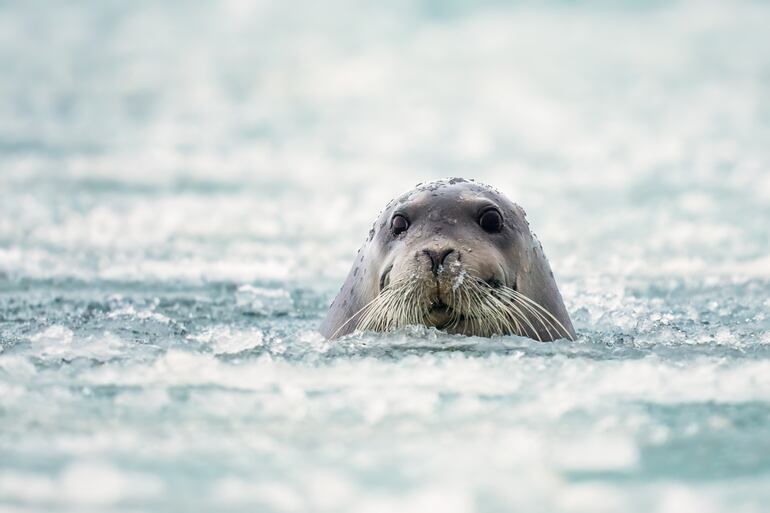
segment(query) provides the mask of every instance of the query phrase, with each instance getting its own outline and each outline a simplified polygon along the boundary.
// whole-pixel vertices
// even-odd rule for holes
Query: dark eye
[[[409,226],[408,220],[404,216],[396,214],[393,218],[391,224],[392,233],[395,235],[399,235],[407,230]]]
[[[479,219],[479,224],[486,232],[493,233],[497,233],[501,231],[503,222],[500,212],[495,209],[489,209],[482,213]]]

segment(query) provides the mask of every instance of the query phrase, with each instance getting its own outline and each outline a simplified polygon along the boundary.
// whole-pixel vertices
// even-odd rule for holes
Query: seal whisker
[[[380,295],[378,295],[361,308],[358,310],[339,326],[332,334],[329,338],[334,339],[338,333],[354,319],[360,314],[363,316],[362,312],[363,312],[372,307],[372,305],[381,299]]]
[[[516,330],[515,334],[521,336],[528,336],[524,325],[528,326],[532,333],[540,340],[539,334],[534,328],[524,313],[519,310],[515,304],[509,301],[504,297],[494,297],[503,304],[508,307],[507,313],[510,315],[513,320]]]
[[[524,311],[522,315],[533,317],[544,329],[548,337],[553,338],[554,334],[559,335],[558,329],[546,318],[537,310],[533,308],[530,304],[525,302],[520,298],[514,295],[512,291],[505,291],[507,292],[506,296],[508,301],[517,308],[521,307]],[[539,334],[537,336],[540,340],[539,332],[532,324],[531,328]],[[552,328],[554,332],[551,331]]]
[[[391,318],[393,311],[390,307],[398,296],[399,289],[404,285],[400,283],[392,283],[385,289],[368,305],[369,307],[361,316],[356,328],[361,330],[384,331],[388,329],[392,323]]]
[[[523,302],[516,294],[514,289],[506,287],[502,287],[494,290],[503,297],[504,297],[509,304],[511,308],[518,312],[519,315],[525,320],[532,331],[539,340],[542,341],[538,331],[528,320],[527,315],[518,308],[520,306],[533,315],[536,320],[544,327],[549,337],[553,336],[546,321],[548,321],[551,326],[556,332],[558,335],[558,330],[545,318],[536,310],[527,303]]]
[[[553,328],[557,335],[562,336],[574,342],[574,340],[570,333],[550,311],[541,305],[535,302],[526,296],[522,295],[517,296],[524,302],[530,304],[533,310],[541,312],[548,323]]]
[[[477,280],[473,280],[469,289],[477,299],[474,303],[477,311],[475,317],[484,323],[484,331],[493,334],[503,334],[513,331],[518,331],[518,324],[515,318],[509,320],[510,314],[497,299],[489,292],[491,288],[482,286]],[[511,322],[513,322],[513,330],[511,330]]]
[[[472,326],[476,328],[471,332],[486,332],[490,330],[486,310],[493,308],[487,304],[486,298],[480,295],[475,283],[472,281],[466,286],[467,298],[467,310]]]
[[[356,327],[357,330],[385,331],[414,324],[423,324],[425,316],[425,306],[419,301],[422,296],[418,290],[422,288],[419,281],[402,279],[396,282],[391,283],[369,304],[367,309],[362,313]]]
[[[507,288],[501,285],[493,288],[488,282],[478,279],[473,282],[474,286],[488,302],[496,312],[496,315],[492,317],[497,321],[506,321],[506,324],[501,326],[502,323],[496,323],[502,334],[508,333],[520,336],[527,336],[527,332],[524,328],[524,323],[528,326],[535,337],[540,340],[539,333],[529,321],[527,317],[505,293]]]
[[[496,299],[504,304],[509,310],[509,314],[515,321],[515,325],[517,329],[516,334],[520,336],[529,336],[526,328],[528,328],[530,333],[541,342],[542,340],[538,332],[529,320],[525,313],[520,310],[514,301],[512,301],[506,296],[501,296],[496,298]]]
[[[564,334],[567,339],[574,341],[574,339],[570,333],[560,321],[547,309],[527,296],[518,291],[513,291],[514,295],[546,315],[557,334]],[[555,322],[557,326],[561,329],[561,333],[558,333],[557,327],[553,325],[551,321]]]

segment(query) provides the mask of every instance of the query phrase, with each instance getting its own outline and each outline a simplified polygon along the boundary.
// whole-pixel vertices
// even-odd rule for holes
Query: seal
[[[459,177],[423,184],[391,201],[380,214],[358,254],[349,274],[320,327],[321,334],[332,340],[357,330],[382,332],[409,325],[426,325],[449,333],[473,336],[516,335],[543,341],[551,341],[564,338],[574,340],[575,332],[541,245],[531,231],[524,210],[492,187]]]

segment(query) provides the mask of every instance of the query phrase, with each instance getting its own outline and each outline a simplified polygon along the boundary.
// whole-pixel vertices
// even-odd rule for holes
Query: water
[[[0,2],[0,403],[0,511],[334,511],[761,512],[770,501],[770,34],[770,5],[760,2],[550,2],[505,4],[497,2],[226,2]],[[482,339],[453,337],[418,328],[327,343],[315,330],[376,214],[390,198],[423,180],[462,175],[492,184],[525,207],[551,261],[580,339],[548,345],[514,337]]]

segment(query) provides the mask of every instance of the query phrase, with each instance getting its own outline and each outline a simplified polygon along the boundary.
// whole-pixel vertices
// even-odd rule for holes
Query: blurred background
[[[0,511],[512,511],[762,511],[770,499],[770,133],[770,4],[758,1],[565,1],[517,2],[452,0],[287,2],[234,0],[57,2],[0,0]],[[453,175],[492,184],[524,208],[550,259],[581,340],[543,345],[512,336],[480,341],[415,328],[388,335],[361,334],[331,345],[315,331],[373,220],[391,198],[421,182]]]

